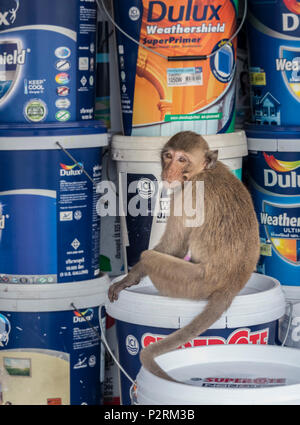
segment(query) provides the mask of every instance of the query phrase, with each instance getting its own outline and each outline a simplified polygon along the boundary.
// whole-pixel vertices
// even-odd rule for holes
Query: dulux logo
[[[79,163],[79,161],[77,166],[77,164],[71,165],[71,166],[60,163],[61,168],[60,172],[60,176],[72,176],[81,175],[83,172],[82,168],[78,169],[73,169],[78,166],[83,167],[82,163]]]
[[[80,313],[76,311],[74,313],[73,319],[73,323],[79,323],[87,321],[91,321],[93,318],[94,313],[92,308],[90,308]]]
[[[295,170],[300,167],[300,161],[284,161],[276,159],[273,155],[269,155],[264,152],[263,154],[265,159],[267,163],[271,169],[264,169],[264,185],[267,187],[273,187],[277,185],[282,188],[295,188],[300,187],[300,175],[297,174]]]
[[[168,8],[164,1],[160,1],[150,1],[149,6],[147,20],[149,22],[159,22],[167,17],[170,22],[187,21],[191,20],[198,21],[211,20],[214,18],[220,20],[218,12],[222,5],[216,7],[213,5],[208,5],[200,6],[196,4],[193,7],[193,0],[188,0],[187,5],[180,5],[178,11],[178,6],[176,6],[176,10],[174,11],[175,6],[169,6]],[[202,13],[197,10],[201,7],[203,7]]]
[[[284,3],[287,9],[291,11],[293,13],[283,13],[282,16],[282,25],[283,31],[295,31],[299,26],[299,22],[300,6],[299,2],[296,0],[283,0]]]
[[[1,1],[0,18],[0,26],[5,25],[3,26],[8,26],[14,23],[16,19],[18,8],[19,10],[19,0],[3,0],[5,1]]]

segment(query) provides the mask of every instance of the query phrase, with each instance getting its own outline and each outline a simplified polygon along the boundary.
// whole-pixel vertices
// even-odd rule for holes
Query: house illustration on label
[[[254,89],[252,98],[253,104],[252,104],[255,121],[256,124],[273,125],[280,125],[280,102],[268,91],[262,98],[260,95],[260,90]]]

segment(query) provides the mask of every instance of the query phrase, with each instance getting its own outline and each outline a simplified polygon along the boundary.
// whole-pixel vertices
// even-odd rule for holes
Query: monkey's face
[[[205,167],[205,157],[204,152],[197,152],[197,155],[193,155],[193,153],[179,150],[174,150],[170,148],[162,150],[162,180],[170,183],[177,182],[181,183],[185,181],[191,180],[195,175],[202,171]]]

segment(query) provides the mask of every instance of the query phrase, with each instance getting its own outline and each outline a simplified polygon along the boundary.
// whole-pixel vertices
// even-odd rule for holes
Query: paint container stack
[[[0,369],[7,375],[2,387],[2,404],[100,404],[103,375],[103,359],[100,350],[100,342],[91,325],[100,333],[100,322],[105,321],[104,301],[109,279],[99,270],[100,219],[95,209],[100,196],[95,189],[101,178],[101,150],[107,143],[106,129],[99,122],[94,121],[96,24],[96,1],[69,0],[66,4],[58,0],[40,2],[31,0],[1,0],[0,47],[0,290]]]
[[[248,180],[260,226],[261,252],[258,271],[264,274],[275,277],[281,282],[287,304],[286,313],[279,329],[279,339],[288,346],[299,347],[298,327],[299,321],[300,283],[300,177],[299,173],[300,161],[300,85],[299,69],[300,29],[299,25],[300,7],[297,1],[289,0],[266,2],[249,0],[247,25],[249,45],[249,64],[250,68],[252,123],[246,127],[249,153],[248,162]]]
[[[298,2],[289,0],[266,2],[249,0],[247,25],[249,45],[249,57],[251,92],[252,124],[246,127],[249,152],[248,165],[249,185],[253,198],[260,226],[261,246],[261,255],[258,268],[260,272],[277,278],[283,286],[287,300],[300,300],[300,188],[300,89],[299,65],[300,33],[300,8]]]
[[[113,26],[116,36],[115,50],[117,61],[122,113],[121,134],[113,134],[111,144],[111,157],[117,166],[114,176],[121,207],[120,218],[125,271],[137,262],[142,251],[154,247],[163,233],[168,215],[169,200],[158,190],[161,172],[160,155],[161,148],[171,136],[182,130],[196,131],[204,136],[212,149],[219,149],[219,158],[240,178],[242,174],[242,159],[248,154],[246,137],[243,129],[235,131],[235,104],[236,38],[227,42],[237,28],[237,2],[226,1],[220,6],[218,2],[191,1],[179,2],[173,0],[162,2],[143,0],[131,2],[113,0],[114,19],[119,28]],[[162,338],[187,322],[203,308],[204,304],[183,302],[159,296],[150,281],[146,279],[138,286],[121,292],[118,301],[106,304],[109,320],[109,331],[112,335],[111,343],[119,357],[120,362],[134,380],[140,368],[139,353],[143,347]],[[251,303],[261,297],[262,303],[256,306],[250,321],[247,308],[236,305],[243,312],[237,320],[231,320],[231,310],[226,316],[204,335],[191,342],[188,346],[223,344],[275,344],[277,340],[278,319],[284,315],[285,303],[279,283],[274,279],[254,274],[245,291],[237,298],[243,303]],[[130,396],[130,381],[110,361],[111,397],[107,404],[116,403],[116,390],[113,369],[119,375],[121,404],[129,404],[133,402]],[[186,56],[206,55],[212,52],[211,57],[201,60],[187,60]],[[130,213],[130,205],[135,207],[135,215]],[[112,266],[111,275],[117,269]],[[266,309],[266,298],[270,303]],[[147,213],[141,208],[146,205]],[[111,174],[109,165],[107,171]]]

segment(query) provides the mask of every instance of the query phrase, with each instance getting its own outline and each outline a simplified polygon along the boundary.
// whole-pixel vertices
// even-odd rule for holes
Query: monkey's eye
[[[164,159],[172,159],[172,154],[169,152],[165,152],[163,155]]]
[[[186,158],[184,157],[179,157],[178,160],[179,162],[183,163],[187,162]]]

